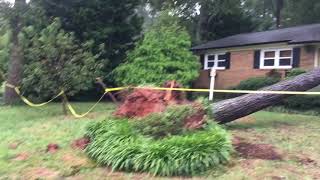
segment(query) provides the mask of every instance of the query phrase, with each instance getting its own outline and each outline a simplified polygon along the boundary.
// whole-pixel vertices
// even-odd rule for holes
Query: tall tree
[[[276,6],[275,10],[276,8],[276,14],[275,12],[276,16],[276,24],[277,28],[280,28],[281,24],[282,15],[282,11],[284,8],[284,0],[276,0]]]
[[[188,27],[189,31],[193,38],[193,42],[198,43],[205,41],[223,37],[239,33],[251,31],[253,28],[252,24],[251,19],[247,17],[243,8],[241,1],[237,0],[168,0],[164,1],[154,0],[146,0],[152,7],[156,9],[167,8],[171,8],[173,13],[175,13]]]
[[[81,42],[90,40],[94,40],[95,53],[99,53],[100,47],[104,46],[103,62],[105,66],[104,72],[105,76],[125,59],[127,50],[133,48],[135,40],[140,36],[143,20],[137,13],[137,7],[141,4],[140,0],[76,0],[71,1],[59,0],[34,0],[34,3],[37,4],[44,9],[45,13],[48,18],[55,17],[60,17],[62,24],[62,28],[70,32],[74,32],[76,38]]]
[[[286,0],[285,6],[284,8],[283,15],[285,20],[283,24],[286,26],[290,26],[299,25],[305,24],[320,23],[320,1],[318,0]]]
[[[15,0],[14,7],[12,8],[12,12],[10,20],[10,27],[12,32],[12,36],[11,39],[12,45],[10,53],[10,61],[9,65],[7,83],[17,86],[19,86],[22,80],[23,66],[23,53],[22,46],[19,40],[19,34],[21,31],[23,27],[23,17],[26,11],[27,7],[26,0]],[[9,105],[15,103],[18,99],[19,98],[14,89],[7,87],[6,86],[4,97],[4,102]]]

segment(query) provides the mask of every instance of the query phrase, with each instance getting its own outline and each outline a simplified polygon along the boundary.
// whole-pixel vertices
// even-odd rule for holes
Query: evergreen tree
[[[148,83],[158,85],[162,84],[169,80],[176,80],[184,85],[188,86],[194,79],[198,77],[198,72],[200,65],[195,56],[193,56],[189,49],[191,45],[190,37],[185,29],[178,24],[178,20],[176,18],[163,13],[146,33],[144,38],[131,53],[128,54],[127,62],[115,69],[114,74],[115,79],[119,85],[136,85]]]
[[[24,55],[26,62],[24,70],[24,76],[21,88],[25,94],[34,99],[45,100],[56,95],[63,89],[67,95],[72,96],[82,90],[87,90],[92,87],[95,78],[99,76],[102,64],[96,61],[98,61],[100,54],[95,55],[92,53],[93,47],[93,43],[89,42],[78,44],[72,33],[68,33],[61,29],[60,20],[56,19],[52,23],[38,34],[31,26],[24,29],[24,36],[23,40],[25,47]]]

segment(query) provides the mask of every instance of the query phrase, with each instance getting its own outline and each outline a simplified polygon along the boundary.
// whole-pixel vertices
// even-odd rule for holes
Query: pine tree
[[[136,48],[129,54],[126,62],[118,67],[114,72],[114,77],[119,85],[133,85],[146,84],[144,83],[159,85],[169,80],[176,80],[184,85],[189,85],[194,79],[198,77],[198,70],[200,65],[196,58],[189,50],[191,46],[190,37],[185,29],[178,24],[178,20],[176,18],[163,13],[157,20],[156,22],[145,35],[144,39],[139,43],[138,43]]]

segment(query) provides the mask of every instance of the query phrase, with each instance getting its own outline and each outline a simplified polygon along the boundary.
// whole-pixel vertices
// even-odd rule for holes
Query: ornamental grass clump
[[[181,106],[177,113],[178,114],[170,113],[174,109],[179,109],[177,105],[168,109],[163,117],[175,123],[166,124],[164,119],[158,124],[154,124],[153,120],[159,120],[158,115],[151,115],[145,119],[111,119],[91,124],[87,129],[87,136],[91,138],[91,142],[86,149],[87,154],[100,165],[112,167],[113,170],[117,170],[129,172],[145,172],[160,176],[193,176],[204,172],[228,161],[232,147],[229,135],[226,131],[216,124],[212,123],[208,123],[200,129],[194,130],[188,130],[184,129],[181,123],[183,116],[179,112],[187,116],[193,111],[185,106]],[[172,126],[177,126],[178,131],[172,131]],[[170,131],[170,133],[165,133],[164,129]],[[156,133],[151,133],[153,128]],[[146,128],[142,128],[144,124]]]

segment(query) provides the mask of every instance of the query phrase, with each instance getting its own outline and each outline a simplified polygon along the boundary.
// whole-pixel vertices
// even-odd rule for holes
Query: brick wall
[[[266,76],[271,70],[253,69],[254,59],[254,50],[243,50],[241,51],[235,51],[231,52],[231,64],[230,69],[225,70],[217,71],[216,84],[216,89],[227,89],[234,86],[238,85],[242,81],[252,77],[257,77]],[[301,48],[300,68],[308,70],[312,69],[314,66],[314,50],[306,48]],[[194,86],[198,88],[210,88],[210,83],[209,70],[201,70],[200,75],[197,81],[195,81]],[[277,70],[277,72],[281,73],[283,78],[285,75],[285,70]]]

